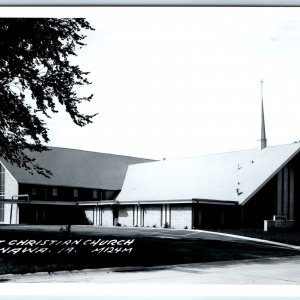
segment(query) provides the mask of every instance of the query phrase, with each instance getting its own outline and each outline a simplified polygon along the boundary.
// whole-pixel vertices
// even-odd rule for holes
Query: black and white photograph
[[[156,285],[189,285],[193,286],[228,285],[254,287],[267,285],[297,287],[300,281],[300,7],[90,7],[1,7],[0,15],[0,286],[9,283],[70,283]]]

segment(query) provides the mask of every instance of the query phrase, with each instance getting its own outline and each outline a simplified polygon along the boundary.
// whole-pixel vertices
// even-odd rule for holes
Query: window
[[[52,190],[52,196],[58,196],[58,189],[55,187],[53,187]]]
[[[74,188],[73,193],[73,197],[78,198],[78,195],[79,193],[77,188]]]
[[[0,203],[0,222],[4,222],[4,203]]]
[[[93,197],[94,199],[98,198],[98,191],[97,190],[93,190]]]
[[[2,165],[1,163],[0,165],[0,198],[4,198],[5,196],[5,170],[3,166]]]
[[[112,200],[116,199],[117,196],[119,192],[120,191],[106,190],[104,191],[103,192],[103,199],[108,200]]]
[[[32,195],[37,195],[37,188],[32,188],[32,192],[31,190]]]
[[[4,199],[5,197],[5,169],[1,163],[0,164],[0,199]],[[4,203],[0,203],[0,222],[4,222]]]

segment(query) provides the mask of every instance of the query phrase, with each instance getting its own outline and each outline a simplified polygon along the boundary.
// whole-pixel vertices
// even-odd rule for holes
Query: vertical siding
[[[101,224],[100,215],[100,209],[97,205],[94,209],[94,225],[99,225]]]
[[[139,206],[138,209],[138,218],[139,226],[144,226],[144,208],[141,206]]]
[[[290,166],[286,166],[278,173],[277,178],[277,214],[286,216],[289,220],[293,220],[294,218],[295,210],[294,212],[295,200],[295,186],[294,171],[292,167]]]
[[[294,208],[295,204],[294,202],[295,188],[294,171],[291,167],[290,172],[290,192],[289,199],[290,197],[289,210],[289,218],[290,220],[294,220]]]
[[[10,224],[10,223],[14,224],[18,224],[19,222],[19,212],[18,205],[16,204],[5,204],[4,207],[4,223],[6,224]],[[5,171],[5,199],[12,199],[12,197],[18,195],[18,184],[17,182],[11,174],[6,170]]]
[[[282,173],[283,173],[282,170],[278,173],[277,178],[277,213],[278,215],[282,215],[283,211],[282,213],[282,197],[283,199],[282,194],[282,176],[283,178]]]
[[[139,209],[138,205],[134,205],[134,210],[133,212],[134,216],[133,214],[134,224],[132,225],[136,226],[139,226],[139,218],[138,213]]]
[[[289,190],[289,171],[288,167],[285,167],[283,170],[283,204],[283,215],[288,216],[288,212]]]
[[[163,226],[167,225],[170,226],[171,221],[171,217],[170,204],[165,204],[164,207],[164,212],[163,214],[164,218],[163,222]]]

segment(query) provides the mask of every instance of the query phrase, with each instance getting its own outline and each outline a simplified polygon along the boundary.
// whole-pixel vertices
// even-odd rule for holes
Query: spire
[[[261,150],[267,147],[267,142],[265,128],[264,112],[263,99],[263,80],[261,80],[261,133],[260,146],[260,150]]]

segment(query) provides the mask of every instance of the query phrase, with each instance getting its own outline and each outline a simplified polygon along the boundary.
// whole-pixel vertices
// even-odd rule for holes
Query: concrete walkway
[[[20,275],[6,274],[0,276],[1,289],[3,290],[6,284],[15,283],[38,283],[42,284],[55,283],[76,283],[99,284],[103,285],[108,284],[145,285],[149,286],[158,284],[179,285],[185,284],[192,285],[264,285],[288,285],[292,288],[300,285],[300,251],[298,256],[293,256],[258,258],[243,260],[235,260],[204,263],[197,263],[152,267],[132,267],[110,268],[75,271],[63,271],[51,273],[36,273]],[[290,245],[242,237],[233,235],[201,231],[171,230],[157,230],[151,229],[137,230],[134,228],[125,228],[116,232],[116,228],[101,228],[101,235],[110,234],[117,236],[126,233],[132,237],[149,236],[156,236],[163,239],[168,238],[184,238],[188,237],[194,239],[202,238],[217,240],[226,240],[234,242],[241,240],[246,240],[263,244],[269,244],[275,247],[292,249],[298,251],[300,247]],[[76,230],[85,233],[89,238],[94,233],[99,235],[99,228],[87,228],[75,227]],[[49,228],[43,228],[30,227],[31,230],[49,230]],[[26,230],[26,228],[21,227],[21,230]],[[19,227],[15,230],[20,230]]]
[[[204,263],[200,263],[148,268],[138,267],[110,268],[93,270],[88,270],[65,272],[66,271],[51,273],[39,273],[19,275],[15,275],[9,274],[0,276],[0,282],[29,283],[79,283],[122,284],[126,283],[141,284],[232,284],[237,285],[241,284],[286,285],[300,285],[300,256],[295,256],[287,257],[224,262]]]

